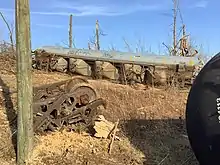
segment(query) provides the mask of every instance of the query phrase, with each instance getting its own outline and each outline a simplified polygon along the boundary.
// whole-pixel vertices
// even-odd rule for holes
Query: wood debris
[[[115,140],[116,133],[119,122],[119,118],[115,124],[113,131],[113,135],[111,139],[111,141],[109,145],[109,148],[108,153],[111,154],[112,149],[114,140]]]
[[[115,124],[111,122],[106,120],[103,115],[99,115],[95,122],[94,128],[96,132],[94,136],[100,138],[106,138],[104,139],[110,138],[115,127]],[[117,127],[116,132],[120,130]],[[119,139],[116,135],[115,139]]]

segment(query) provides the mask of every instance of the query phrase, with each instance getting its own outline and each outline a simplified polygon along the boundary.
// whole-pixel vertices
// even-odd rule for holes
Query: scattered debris
[[[113,132],[112,135],[113,133],[113,138],[112,136],[111,141],[109,145],[109,149],[108,153],[111,154],[111,152],[113,144],[115,137],[117,129],[119,122],[119,118],[115,124],[114,128],[112,132]]]
[[[99,115],[95,122],[94,128],[96,132],[94,136],[98,138],[106,138],[104,139],[110,138],[115,126],[112,122],[106,120],[103,115]],[[120,129],[116,128],[116,132],[117,131]],[[116,139],[119,139],[119,137],[116,137]]]

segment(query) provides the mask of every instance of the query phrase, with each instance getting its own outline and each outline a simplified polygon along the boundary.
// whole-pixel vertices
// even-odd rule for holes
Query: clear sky
[[[73,32],[75,39],[75,45],[79,48],[87,48],[89,39],[94,35],[95,23],[96,19],[98,19],[100,23],[100,27],[106,35],[101,37],[101,49],[107,49],[112,45],[118,49],[126,52],[126,47],[123,41],[124,37],[134,51],[138,41],[145,46],[146,50],[156,52],[154,53],[164,52],[165,48],[162,43],[171,44],[172,28],[172,17],[171,17],[173,5],[171,0],[92,0],[30,0],[31,16],[32,44],[32,48],[39,47],[45,45],[64,45],[68,40],[68,29],[69,15],[73,13]],[[182,15],[183,21],[186,25],[186,30],[191,36],[191,38],[196,44],[200,48],[206,53],[212,55],[220,51],[218,46],[220,37],[220,23],[218,18],[220,1],[218,0],[179,0],[179,6]],[[2,0],[0,4],[0,10],[11,24],[14,20],[14,0]],[[0,19],[0,39],[8,39],[8,32],[4,23]],[[178,32],[182,21],[178,16]]]

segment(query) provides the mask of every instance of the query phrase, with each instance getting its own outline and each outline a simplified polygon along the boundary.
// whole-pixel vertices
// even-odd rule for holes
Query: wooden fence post
[[[17,165],[26,165],[29,160],[32,154],[33,144],[32,146],[33,136],[33,121],[32,98],[33,98],[32,91],[33,93],[32,84],[32,69],[31,48],[30,25],[30,17],[29,0],[15,0],[15,6],[16,10],[15,14],[16,22],[16,42],[17,64],[17,82],[18,98],[17,102],[18,108],[18,118],[17,122],[18,127],[17,142]]]

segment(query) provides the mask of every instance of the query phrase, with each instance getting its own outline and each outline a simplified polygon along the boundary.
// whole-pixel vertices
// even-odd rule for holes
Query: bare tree
[[[123,39],[125,46],[126,50],[127,48],[129,52],[134,52],[143,54],[147,52],[151,52],[151,47],[150,45],[148,49],[147,46],[144,40],[144,39],[139,38],[139,39],[136,40],[135,46],[134,50],[135,48],[135,52],[132,48],[132,44],[128,44],[130,43],[124,38],[126,37],[121,38]]]
[[[112,51],[117,51],[116,47],[111,43],[109,47],[109,50]]]
[[[198,54],[198,49],[197,51],[198,47],[197,49],[197,44],[195,40],[191,37],[187,40],[190,41],[188,43],[188,47],[187,47],[190,53],[190,56],[194,56]]]
[[[88,44],[88,49],[91,50],[91,46],[89,41]]]
[[[95,44],[96,46],[96,50],[100,50],[100,46],[99,37],[99,23],[97,19],[96,21],[96,31],[95,29],[96,40]]]
[[[171,47],[167,45],[163,42],[162,45],[164,45],[167,49],[170,55],[172,54],[172,47]]]
[[[177,36],[177,19],[178,13],[179,13],[182,24],[183,24],[183,19],[179,6],[179,0],[172,0],[173,4],[173,10],[172,8],[173,13],[172,14],[166,13],[162,15],[164,15],[169,16],[173,18],[173,23],[171,24],[172,28],[172,43],[171,45],[173,46],[169,46],[163,42],[162,45],[166,46],[165,47],[168,51],[170,55],[174,55],[174,56],[178,55],[178,46],[179,42],[178,38],[182,31],[182,26],[178,34]]]
[[[104,33],[100,27],[99,21],[97,19],[96,21],[96,25],[94,33],[93,31],[93,36],[89,38],[88,44],[91,50],[92,45],[94,47],[95,47],[96,50],[100,50],[100,36],[104,36],[108,35]]]
[[[125,44],[125,45],[129,52],[133,52],[133,51],[130,46],[130,45],[125,38],[124,36],[123,38],[122,38]]]
[[[69,20],[69,24],[68,35],[69,41],[68,42],[64,40],[62,41],[61,41],[63,45],[68,46],[66,47],[72,48],[72,47],[76,48],[75,41],[75,36],[73,36],[72,27],[72,14],[70,14]]]
[[[6,25],[9,32],[9,34],[11,45],[12,50],[14,53],[14,46],[13,33],[14,27],[13,29],[13,25],[12,23],[10,28],[8,21],[5,19],[5,18],[2,12],[0,12],[0,16],[1,16],[3,20]]]
[[[177,50],[176,49],[177,45],[176,32],[176,26],[177,16],[177,12],[178,0],[173,0],[174,7],[173,10],[173,55],[176,56],[177,54]]]
[[[64,40],[62,40],[61,43],[66,46],[69,47],[70,45],[68,41]],[[73,35],[72,40],[72,45],[75,49],[76,48],[75,41],[75,37]]]
[[[88,41],[88,45],[89,49],[96,49],[96,44],[95,35],[91,36],[93,37],[89,37]]]
[[[146,50],[146,46],[145,42],[140,39],[138,39],[136,43],[136,53],[144,53]]]
[[[169,46],[163,42],[162,44],[166,47],[170,55],[178,56],[176,55],[187,56],[190,52],[190,55],[194,55],[198,52],[195,49],[193,53],[191,53],[191,49],[192,49],[191,45],[188,41],[189,35],[186,34],[186,25],[184,24],[183,17],[181,11],[179,7],[179,0],[172,0],[173,2],[173,11],[172,18],[173,16],[172,31],[172,39],[173,41],[172,46]],[[177,16],[179,12],[180,19],[182,24],[178,33],[177,32]],[[166,14],[167,15],[171,16],[172,15]]]

